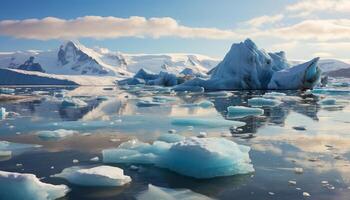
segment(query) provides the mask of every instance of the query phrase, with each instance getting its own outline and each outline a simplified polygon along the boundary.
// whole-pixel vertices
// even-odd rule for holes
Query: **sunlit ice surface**
[[[144,86],[122,87],[21,87],[15,88],[14,94],[21,98],[14,100],[1,100],[0,105],[8,112],[0,121],[0,140],[16,144],[14,149],[1,149],[0,164],[1,170],[13,172],[34,174],[46,183],[67,185],[71,190],[66,197],[70,199],[133,199],[147,190],[149,184],[168,189],[187,189],[198,196],[219,199],[348,199],[350,192],[350,153],[350,87],[320,89],[316,92],[282,91],[275,93],[268,91],[234,91],[210,93],[174,93],[165,88]],[[63,169],[74,166],[90,167],[104,164],[101,152],[105,149],[115,148],[123,142],[133,139],[148,143],[154,142],[161,136],[169,133],[189,137],[212,137],[228,139],[251,148],[249,155],[255,171],[251,173],[206,179],[196,179],[148,164],[107,164],[123,169],[125,175],[130,176],[132,180],[129,184],[117,187],[85,187],[70,183],[63,179],[50,176],[60,173]],[[278,104],[257,106],[264,113],[254,114],[244,114],[231,117],[227,110],[229,106],[256,107],[248,104],[250,98],[272,99]],[[25,143],[29,146],[17,146]]]

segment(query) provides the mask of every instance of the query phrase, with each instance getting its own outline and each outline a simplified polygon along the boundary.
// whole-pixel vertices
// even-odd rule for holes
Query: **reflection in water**
[[[250,154],[256,172],[253,174],[205,180],[198,180],[182,176],[172,172],[150,166],[139,166],[139,171],[132,170],[126,165],[115,165],[122,168],[134,179],[130,185],[120,188],[84,188],[70,185],[72,192],[68,195],[70,199],[80,199],[88,197],[92,199],[131,199],[139,192],[146,189],[148,184],[164,187],[177,188],[187,188],[195,192],[219,199],[269,199],[273,197],[277,199],[302,199],[302,191],[308,191],[314,199],[348,199],[350,182],[350,119],[350,106],[346,103],[328,107],[322,106],[317,102],[328,95],[316,95],[293,91],[281,91],[287,96],[274,96],[283,103],[273,107],[263,107],[265,113],[260,116],[249,116],[231,119],[227,115],[227,106],[248,106],[247,102],[249,98],[262,96],[267,92],[261,91],[234,91],[231,96],[216,96],[212,94],[180,93],[176,95],[166,90],[155,87],[140,88],[134,87],[124,90],[114,88],[107,90],[97,87],[66,88],[17,88],[16,93],[26,95],[33,93],[39,95],[39,99],[20,102],[1,102],[0,106],[21,115],[0,121],[0,140],[42,145],[42,149],[14,156],[0,161],[0,169],[5,170],[22,172],[21,168],[16,167],[16,163],[23,163],[23,171],[47,177],[73,165],[72,159],[80,159],[80,165],[94,165],[102,163],[90,161],[93,156],[101,156],[101,149],[115,147],[123,141],[136,137],[141,140],[152,142],[160,135],[172,129],[185,136],[195,136],[204,131],[211,137],[219,137],[224,136],[238,143],[250,146],[252,150]],[[176,117],[229,119],[247,123],[241,128],[232,127],[206,128],[194,127],[181,127],[172,125],[171,120]],[[59,141],[41,141],[35,133],[41,130],[55,130],[60,128],[77,130],[79,133]],[[78,98],[88,104],[83,107],[65,107],[61,105],[63,97]],[[144,107],[136,106],[139,100],[152,101],[161,99],[160,106]],[[214,103],[214,107],[203,108],[196,104],[207,99]],[[350,97],[347,93],[336,98],[349,103]],[[294,167],[304,168],[304,174],[294,174]],[[47,178],[46,181],[52,183],[66,183],[53,178]],[[288,186],[288,180],[296,180],[296,186]],[[322,184],[321,181],[327,181],[328,185]],[[229,132],[234,137],[227,137]],[[161,98],[163,95],[172,98]],[[268,192],[275,193],[272,197]]]

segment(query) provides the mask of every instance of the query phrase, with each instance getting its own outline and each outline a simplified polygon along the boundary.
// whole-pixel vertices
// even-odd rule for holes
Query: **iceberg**
[[[180,126],[190,126],[197,127],[212,128],[229,127],[234,126],[239,127],[244,126],[247,124],[245,122],[235,121],[222,119],[204,118],[176,118],[171,120],[171,124],[173,125]]]
[[[156,141],[152,144],[144,143],[137,140],[133,140],[123,143],[117,148],[103,150],[103,162],[108,163],[146,164],[153,164],[158,167],[167,169],[183,175],[200,179],[204,179],[225,176],[230,176],[238,174],[245,174],[255,172],[249,156],[250,147],[239,145],[232,141],[222,138],[203,138],[191,137],[175,143],[168,143],[160,141]]]
[[[255,97],[255,98],[248,99],[248,104],[252,106],[260,107],[265,106],[276,106],[282,103],[281,101],[273,99],[263,98],[259,97]]]
[[[253,115],[260,115],[264,114],[264,110],[259,108],[252,108],[241,106],[230,106],[227,108],[228,116],[231,117],[236,118],[248,116]]]
[[[0,171],[0,188],[1,186],[0,195],[1,199],[22,200],[24,199],[29,200],[52,200],[63,197],[66,195],[69,190],[68,186],[62,185],[54,185],[46,183],[41,182],[34,174],[24,174],[12,172]]]
[[[315,58],[308,62],[292,67],[291,68],[287,61],[284,52],[270,53],[265,52],[263,49],[259,49],[253,41],[247,38],[245,41],[237,44],[233,44],[230,50],[223,59],[216,67],[209,71],[210,78],[194,78],[174,87],[174,90],[185,87],[203,87],[206,91],[227,90],[236,90],[269,89],[311,89],[319,82],[321,71],[318,65],[319,58]]]
[[[60,140],[67,137],[71,136],[76,133],[77,133],[77,131],[61,129],[57,129],[59,130],[49,131],[40,131],[36,133],[38,137],[44,140]]]
[[[125,79],[120,81],[118,81],[118,85],[134,85],[141,84],[152,85],[167,86],[165,87],[174,86],[178,84],[179,84],[180,78],[178,77],[174,74],[166,72],[161,71],[159,74],[155,74],[142,68],[133,76],[135,77]]]
[[[148,190],[141,192],[137,197],[138,200],[154,200],[158,199],[165,200],[174,200],[178,199],[185,200],[210,200],[212,199],[208,197],[191,191],[192,190],[184,189],[172,189],[160,187],[155,186],[151,184],[148,185]]]
[[[79,166],[75,166],[64,169],[61,173],[53,175],[51,177],[56,177],[63,178],[74,184],[84,186],[122,186],[126,184],[131,182],[131,177],[124,175],[124,171],[117,167],[107,166],[103,166],[99,166],[90,168],[84,168]]]

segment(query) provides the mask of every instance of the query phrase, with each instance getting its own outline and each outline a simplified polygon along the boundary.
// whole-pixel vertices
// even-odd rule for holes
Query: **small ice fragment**
[[[252,106],[260,107],[265,106],[276,106],[282,103],[281,101],[273,99],[261,98],[262,97],[258,97],[254,98],[248,99],[248,104]]]
[[[187,189],[174,189],[159,187],[149,184],[148,186],[148,190],[142,192],[137,196],[137,200],[174,200],[178,199],[178,200],[182,199],[193,200],[212,200],[209,197],[199,194]]]
[[[268,192],[269,195],[275,195],[275,193],[273,192]]]
[[[77,98],[64,98],[61,104],[62,107],[85,107],[89,105],[85,102]]]
[[[176,130],[175,129],[171,129],[167,132],[171,134],[177,133],[176,132]]]
[[[251,115],[260,115],[264,114],[264,110],[259,108],[252,108],[241,106],[229,106],[227,109],[228,113],[228,117],[243,117]]]
[[[300,131],[304,131],[307,129],[305,127],[301,126],[294,126],[293,129]]]
[[[8,114],[9,113],[5,111],[7,110],[3,107],[1,107],[0,110],[0,120],[4,120],[7,116]]]
[[[224,137],[230,137],[233,135],[231,133],[227,132],[221,132],[221,136]]]
[[[306,197],[310,197],[311,195],[307,192],[303,192],[303,196]]]
[[[0,150],[0,157],[11,157],[12,155],[12,151],[6,151]]]
[[[1,199],[21,200],[25,199],[46,200],[53,200],[59,198],[64,197],[69,190],[68,186],[62,185],[54,185],[41,182],[34,174],[25,174],[10,172],[0,171],[0,187],[1,185],[0,195]]]
[[[40,131],[36,133],[39,138],[43,140],[60,140],[65,138],[68,137],[72,136],[73,134],[77,133],[77,132],[73,130],[57,129],[59,130],[49,131]]]
[[[94,161],[95,162],[99,161],[99,157],[96,156],[96,157],[91,158],[90,161]]]
[[[101,165],[103,166],[99,166],[90,168],[84,168],[77,166],[66,168],[62,172],[58,174],[52,175],[52,177],[58,177],[63,178],[74,184],[85,186],[121,186],[131,182],[131,178],[125,175],[123,170],[117,167],[107,166]]]
[[[298,187],[295,189],[300,191],[302,189]]]
[[[294,170],[295,173],[298,174],[302,174],[303,172],[303,168],[301,168],[295,167]]]
[[[172,119],[171,123],[172,125],[183,126],[206,127],[204,128],[217,128],[235,126],[240,127],[246,125],[246,123],[244,122],[227,120],[223,119],[203,118],[187,118],[183,117],[185,118],[178,118]]]
[[[328,184],[328,181],[321,181],[322,184]]]
[[[336,105],[336,99],[332,98],[327,98],[322,100],[319,102],[321,105]]]
[[[113,142],[119,142],[121,140],[118,138],[112,138],[108,141]]]
[[[50,169],[54,169],[54,166],[51,166]]]
[[[22,167],[24,165],[20,163],[18,163],[17,162],[16,167]]]
[[[295,181],[291,180],[287,182],[289,183],[288,184],[292,186],[294,186],[298,183]]]
[[[76,164],[77,163],[79,163],[79,160],[75,159],[73,159],[72,162]]]
[[[156,102],[145,100],[144,100],[137,102],[136,106],[137,105],[139,107],[145,107],[160,106],[165,104],[160,102]]]
[[[135,171],[139,170],[139,167],[135,166],[136,165],[131,165],[130,168],[131,170]]]
[[[163,141],[169,143],[173,143],[182,141],[186,138],[185,137],[178,134],[170,134],[169,133],[161,135],[158,139],[158,141]]]
[[[203,138],[207,137],[207,133],[205,132],[200,132],[198,136],[196,137]]]
[[[204,100],[206,101],[203,101],[199,103],[198,104],[199,107],[205,108],[209,108],[214,107],[214,103],[210,102],[212,101]]]

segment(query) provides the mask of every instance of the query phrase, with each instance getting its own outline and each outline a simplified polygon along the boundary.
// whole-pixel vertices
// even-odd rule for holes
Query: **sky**
[[[284,50],[289,59],[307,60],[316,57],[341,59],[346,61],[350,60],[349,54],[350,46],[350,0],[344,0],[191,0],[62,0],[58,1],[40,0],[1,0],[0,13],[0,52],[35,49],[40,50],[55,49],[66,40],[78,40],[83,44],[89,47],[101,47],[116,51],[128,53],[195,53],[208,55],[217,58],[222,58],[229,49],[232,44],[243,41],[247,38],[251,38],[259,47],[271,52]]]

